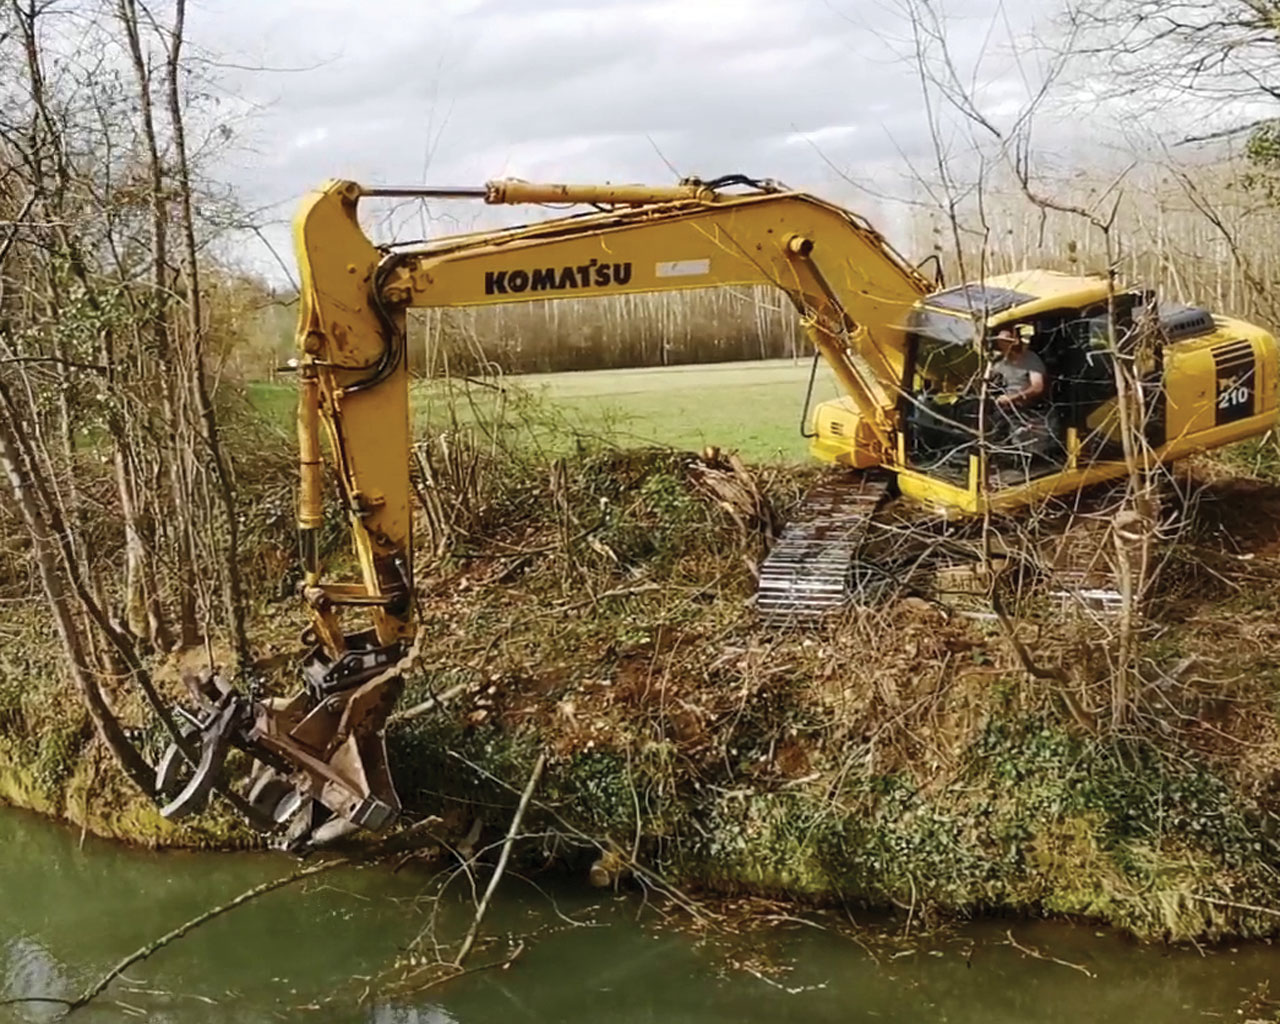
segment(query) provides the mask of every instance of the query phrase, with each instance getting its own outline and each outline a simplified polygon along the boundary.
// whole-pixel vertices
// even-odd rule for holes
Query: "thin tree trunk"
[[[85,640],[77,624],[69,594],[55,557],[56,545],[32,488],[32,468],[23,456],[15,435],[16,427],[4,408],[0,408],[0,464],[31,541],[41,581],[73,679],[98,734],[133,783],[148,795],[154,791],[154,772],[128,740],[120,724],[108,707],[86,654]]]
[[[189,168],[179,83],[180,57],[184,30],[185,0],[177,0],[167,64],[169,115],[174,138],[183,234],[183,260],[186,279],[191,380],[196,406],[204,428],[203,442],[207,445],[228,530],[228,541],[223,573],[225,601],[239,667],[242,672],[250,667],[250,654],[245,621],[244,592],[239,561],[239,527],[231,469],[222,447],[217,420],[207,384],[204,365],[202,309]]]
[[[135,0],[119,0],[118,15],[124,29],[137,84],[142,127],[149,162],[152,242],[152,283],[154,306],[150,311],[152,340],[159,366],[183,372],[182,353],[172,345],[168,319],[169,295],[167,237],[166,225],[168,213],[162,164],[154,123],[151,78],[143,49]],[[177,571],[180,613],[180,641],[183,646],[193,646],[199,640],[196,616],[196,563],[195,529],[192,520],[194,475],[191,464],[192,452],[180,391],[174,385],[174,373],[164,373],[163,412],[173,434],[173,456],[169,466],[172,497],[170,513],[177,527]]]

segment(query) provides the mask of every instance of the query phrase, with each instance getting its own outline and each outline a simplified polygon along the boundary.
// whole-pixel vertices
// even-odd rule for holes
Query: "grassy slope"
[[[800,461],[806,457],[806,442],[798,431],[810,369],[809,361],[771,360],[704,365],[528,375],[506,379],[506,385],[538,399],[541,411],[557,413],[566,432],[606,435],[620,445],[658,444],[697,451],[708,445],[737,450],[750,461]],[[261,411],[284,424],[293,411],[293,384],[262,383],[251,385],[250,398]],[[440,385],[425,381],[414,386],[415,414],[420,427],[430,425],[440,409]],[[836,387],[828,369],[821,366],[814,390],[815,401],[835,397]],[[472,388],[473,395],[487,409],[495,399],[487,389]]]

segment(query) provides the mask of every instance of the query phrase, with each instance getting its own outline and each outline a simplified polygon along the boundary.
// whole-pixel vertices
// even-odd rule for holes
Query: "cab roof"
[[[984,314],[989,326],[1022,319],[1055,309],[1083,307],[1106,301],[1109,290],[1107,278],[1100,276],[1077,276],[1049,270],[1031,269],[988,277],[984,281],[959,286],[925,297],[921,303],[931,309],[966,317],[974,313]]]
[[[1106,301],[1109,293],[1121,290],[1101,275],[1077,276],[1049,270],[1036,269],[1013,272],[988,278],[985,284],[1007,288],[1033,297],[1031,301],[1010,308],[998,319],[1003,320],[1020,318],[1058,308],[1083,307]]]

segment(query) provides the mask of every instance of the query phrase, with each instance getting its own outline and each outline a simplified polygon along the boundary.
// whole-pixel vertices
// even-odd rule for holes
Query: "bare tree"
[[[175,739],[180,731],[150,672],[148,654],[166,655],[174,641],[168,622],[178,621],[182,645],[212,644],[214,633],[226,628],[242,669],[248,661],[234,478],[206,374],[207,308],[202,296],[201,227],[196,214],[196,179],[185,136],[191,100],[181,84],[188,71],[183,54],[184,4],[178,1],[167,29],[137,0],[87,8],[57,0],[6,0],[0,11],[0,65],[17,71],[0,90],[0,207],[7,219],[0,241],[0,451],[9,485],[4,505],[24,531],[70,674],[94,726],[130,778],[150,793],[151,770],[126,737],[126,728],[148,725],[142,707]],[[127,697],[135,686],[143,704]]]
[[[1266,0],[1070,0],[1063,17],[1076,39],[1076,55],[1089,61],[1083,66],[1093,99],[1123,98],[1126,117],[1153,119],[1172,138],[1203,140],[1249,134],[1265,128],[1269,136],[1280,109],[1280,2]],[[1181,116],[1190,109],[1201,113],[1201,129],[1189,133]]]

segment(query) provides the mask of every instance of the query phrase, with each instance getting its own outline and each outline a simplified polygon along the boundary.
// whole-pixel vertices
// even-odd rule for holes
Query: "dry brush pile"
[[[424,660],[389,736],[403,794],[414,812],[441,814],[459,832],[504,828],[516,792],[540,753],[549,758],[537,802],[537,853],[604,881],[661,879],[721,892],[771,893],[848,905],[897,906],[916,917],[1012,910],[1089,916],[1152,938],[1272,933],[1280,786],[1275,607],[1280,598],[1280,545],[1267,516],[1280,491],[1262,479],[1243,483],[1208,464],[1182,479],[1134,644],[1118,717],[1115,621],[1066,612],[1047,584],[1023,586],[994,603],[979,592],[958,605],[904,594],[816,630],[767,629],[749,608],[753,571],[779,518],[795,506],[813,470],[744,468],[683,453],[585,448],[577,456],[506,471],[455,539],[452,556],[428,566]],[[1104,521],[1096,540],[1105,562],[1113,540]]]

